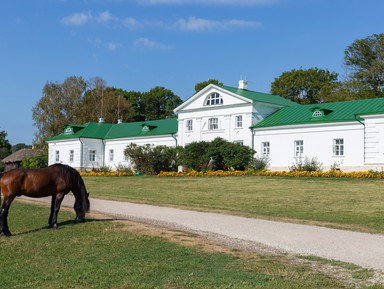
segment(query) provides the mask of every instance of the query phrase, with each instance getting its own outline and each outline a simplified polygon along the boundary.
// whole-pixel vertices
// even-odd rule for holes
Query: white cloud
[[[99,13],[96,17],[92,15],[92,13],[91,12],[85,13],[75,13],[66,17],[65,17],[60,21],[64,24],[70,26],[79,26],[84,25],[91,21],[95,21],[99,23],[106,23],[112,21],[116,21],[119,19],[118,18],[114,16],[108,11],[106,11]]]
[[[137,29],[143,27],[143,25],[136,20],[137,19],[130,17],[125,18],[122,22],[122,24],[126,27],[130,29]]]
[[[134,45],[138,47],[142,47],[152,49],[157,49],[164,50],[173,48],[171,46],[156,42],[153,41],[147,38],[140,38],[134,41]]]
[[[220,30],[224,30],[234,28],[256,28],[262,25],[260,22],[255,21],[235,20],[237,19],[229,20],[217,21],[215,20],[201,19],[193,17],[189,17],[188,19],[180,19],[175,23],[175,27],[182,30],[189,31],[203,32],[207,31]]]
[[[118,49],[118,48],[122,46],[121,44],[111,42],[107,44],[107,47],[109,51],[114,51]]]
[[[66,25],[73,26],[80,26],[85,24],[88,22],[92,19],[92,17],[90,13],[75,13],[71,15],[63,18],[61,22]]]
[[[249,6],[264,5],[273,4],[278,2],[282,0],[137,0],[139,3],[144,4],[153,4],[157,5],[168,4],[193,4],[216,5],[221,5],[242,6],[246,5]]]
[[[118,18],[114,16],[108,11],[104,11],[104,12],[99,13],[98,17],[96,18],[97,22],[101,23],[105,23],[111,21],[118,20]]]

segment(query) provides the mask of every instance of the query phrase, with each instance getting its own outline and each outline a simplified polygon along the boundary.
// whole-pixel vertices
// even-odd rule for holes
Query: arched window
[[[215,92],[211,94],[207,97],[205,104],[206,105],[216,105],[223,104],[223,100],[220,94],[216,92]]]

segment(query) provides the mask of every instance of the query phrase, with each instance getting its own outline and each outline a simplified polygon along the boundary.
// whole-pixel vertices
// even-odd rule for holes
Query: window
[[[268,142],[262,142],[262,156],[264,157],[268,157],[270,153],[270,143]]]
[[[114,158],[114,151],[115,150],[111,149],[109,151],[109,161],[112,162],[113,162]]]
[[[315,117],[322,117],[323,115],[323,114],[320,110],[316,110],[314,111],[312,116]]]
[[[69,162],[73,162],[74,160],[74,150],[70,150],[69,153]]]
[[[244,144],[243,140],[238,140],[234,141],[234,143],[242,145]]]
[[[296,140],[295,143],[295,157],[302,157],[303,155],[304,149],[303,140]]]
[[[334,156],[344,156],[344,140],[342,139],[334,139],[333,142],[333,148]]]
[[[191,120],[187,120],[186,125],[187,131],[192,131],[193,129],[193,121]]]
[[[243,126],[242,121],[243,117],[242,119],[242,116],[236,116],[235,119],[235,127],[237,128],[241,128]]]
[[[217,130],[218,128],[218,119],[216,118],[210,118],[208,121],[208,129],[211,130]]]
[[[207,99],[205,104],[208,105],[216,105],[223,104],[223,100],[220,94],[219,94],[215,92],[215,93],[210,94]]]
[[[90,150],[89,153],[89,161],[94,162],[96,161],[96,150]]]
[[[59,151],[55,151],[55,162],[59,162],[60,160],[60,152]]]

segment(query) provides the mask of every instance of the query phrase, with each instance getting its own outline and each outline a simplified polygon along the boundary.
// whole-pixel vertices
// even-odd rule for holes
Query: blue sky
[[[69,76],[81,76],[87,80],[98,75],[106,81],[107,85],[134,91],[147,91],[156,86],[166,87],[185,100],[193,94],[195,84],[212,78],[234,87],[241,77],[248,79],[250,90],[269,92],[271,83],[284,72],[301,67],[305,69],[315,67],[337,72],[342,78],[345,74],[343,63],[344,51],[353,41],[384,31],[384,1],[380,0],[154,0],[2,0],[0,6],[0,130],[6,130],[10,144],[25,143],[31,145],[35,130],[32,118],[32,109],[42,96],[42,89],[47,82],[61,82]]]

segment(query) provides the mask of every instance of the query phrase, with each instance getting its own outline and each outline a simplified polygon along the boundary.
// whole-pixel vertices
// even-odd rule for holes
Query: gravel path
[[[351,263],[365,267],[384,271],[384,235],[369,234],[307,225],[295,224],[249,218],[213,213],[200,212],[173,208],[131,203],[96,199],[90,199],[92,212],[98,212],[120,218],[159,224],[164,226],[192,232],[203,235],[210,234],[215,234],[223,238],[227,238],[234,242],[255,242],[276,249],[299,255],[312,255]],[[63,205],[72,207],[74,202],[72,195],[67,195],[64,200]],[[50,199],[33,199],[38,200],[50,201]]]

